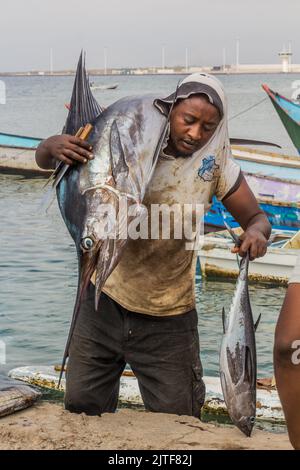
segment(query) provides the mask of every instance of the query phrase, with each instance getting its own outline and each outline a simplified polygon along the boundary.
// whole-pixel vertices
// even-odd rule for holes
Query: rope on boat
[[[268,97],[266,97],[254,104],[244,110],[240,112],[235,115],[232,116],[227,120],[230,121],[236,118],[254,108],[258,106],[268,99]],[[29,147],[26,149],[21,149],[23,150],[19,152],[12,156],[7,159],[8,160],[11,158],[15,158],[20,155],[25,153],[35,148],[34,145],[33,147]],[[5,162],[5,158],[3,161]]]
[[[229,118],[228,121],[230,121],[235,118],[245,113],[261,104],[265,101],[268,100],[268,97],[266,97],[264,98],[255,104],[252,105],[244,110]]]

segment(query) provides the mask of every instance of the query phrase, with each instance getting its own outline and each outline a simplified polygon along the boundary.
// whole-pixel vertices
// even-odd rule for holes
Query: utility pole
[[[186,48],[185,51],[185,72],[187,73],[189,72],[188,55],[188,48]]]
[[[165,67],[165,45],[163,45],[162,48],[162,68],[164,71]]]
[[[236,42],[236,71],[238,71],[239,67],[239,39],[237,39]]]
[[[288,48],[289,56],[289,72],[291,72],[292,56],[292,47],[291,40],[289,40],[289,50]]]
[[[223,47],[223,70],[224,74],[226,70],[226,49],[227,48]]]
[[[50,48],[50,74],[53,75],[53,48]]]
[[[108,48],[104,47],[104,74],[107,75],[107,49]]]

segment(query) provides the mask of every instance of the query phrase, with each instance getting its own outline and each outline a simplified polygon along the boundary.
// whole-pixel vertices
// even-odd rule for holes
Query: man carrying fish
[[[80,279],[75,311],[66,352],[68,359],[65,406],[70,411],[97,415],[106,412],[114,412],[117,407],[120,377],[126,365],[130,365],[137,378],[145,407],[151,411],[199,416],[205,395],[199,351],[198,320],[195,304],[195,271],[197,250],[186,250],[186,238],[129,239],[125,245],[99,241],[94,229],[92,237],[90,226],[97,218],[94,206],[110,199],[119,211],[120,194],[126,194],[128,200],[135,199],[149,209],[153,204],[183,205],[197,202],[203,205],[205,212],[209,210],[214,195],[220,200],[244,230],[240,244],[232,250],[244,257],[248,251],[251,259],[264,256],[271,228],[265,214],[261,211],[238,166],[232,159],[227,127],[227,103],[222,84],[215,78],[205,74],[193,74],[184,79],[176,91],[166,98],[148,97],[129,97],[112,104],[93,122],[94,130],[88,143],[68,134],[71,128],[67,126],[65,135],[51,137],[41,143],[36,154],[36,161],[41,168],[54,168],[57,161],[69,164],[72,168],[58,186],[58,199],[64,219],[75,242],[79,258]],[[153,158],[159,147],[159,153],[152,168]],[[79,216],[88,211],[90,216]]]
[[[285,416],[290,440],[294,448],[300,450],[300,256],[298,256],[297,262],[291,277],[289,283],[285,298],[277,324],[275,333],[274,356],[274,360],[276,384],[283,408]]]

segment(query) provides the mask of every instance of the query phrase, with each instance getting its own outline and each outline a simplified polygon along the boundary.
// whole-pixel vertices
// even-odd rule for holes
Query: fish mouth
[[[254,417],[248,418],[244,418],[244,416],[241,420],[236,423],[237,427],[248,437],[250,437],[254,426],[255,419]]]

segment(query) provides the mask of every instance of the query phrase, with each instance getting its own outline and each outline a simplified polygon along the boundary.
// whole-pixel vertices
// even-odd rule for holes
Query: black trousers
[[[127,363],[130,365],[138,381],[140,390],[146,409],[150,411],[189,415],[199,417],[205,396],[205,387],[202,378],[202,367],[199,355],[199,339],[197,327],[197,314],[195,310],[180,315],[164,317],[151,316],[128,311],[102,292],[97,312],[94,308],[94,286],[90,284],[78,318],[70,348],[66,379],[65,408],[73,412],[84,412],[91,415],[98,415],[105,412],[113,412],[117,409],[120,377]]]

